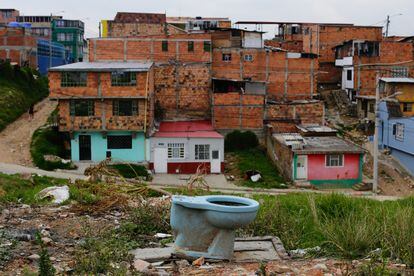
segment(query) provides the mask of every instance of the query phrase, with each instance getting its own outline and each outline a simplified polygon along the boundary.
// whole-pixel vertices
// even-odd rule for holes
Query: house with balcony
[[[50,88],[50,99],[58,101],[58,121],[59,131],[70,133],[71,157],[73,161],[86,161],[99,162],[109,158],[115,162],[143,162],[147,160],[146,148],[147,136],[153,125],[154,98],[153,69],[153,62],[80,62],[51,68],[49,72]]]

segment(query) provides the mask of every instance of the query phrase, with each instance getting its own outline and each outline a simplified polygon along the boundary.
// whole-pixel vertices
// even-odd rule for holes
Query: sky
[[[385,25],[386,15],[391,15],[390,35],[414,35],[414,0],[288,0],[284,1],[274,0],[209,0],[205,1],[185,0],[68,0],[64,1],[48,0],[0,0],[0,8],[14,8],[20,10],[22,15],[48,15],[52,14],[61,15],[67,19],[80,19],[86,23],[86,37],[98,37],[98,22],[103,19],[113,19],[117,11],[132,12],[144,12],[165,13],[169,16],[194,16],[217,17],[229,17],[233,23],[240,20],[275,21],[352,23],[358,25]],[[274,35],[275,26],[269,26],[263,30],[270,32],[265,37],[270,37]]]

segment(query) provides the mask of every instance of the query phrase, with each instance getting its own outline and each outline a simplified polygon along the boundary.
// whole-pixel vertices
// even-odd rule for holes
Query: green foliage
[[[236,130],[226,135],[225,140],[225,148],[226,152],[230,152],[244,150],[251,149],[256,147],[260,144],[257,137],[253,132],[249,131],[242,132],[238,130]]]
[[[113,164],[115,165],[111,165],[108,167],[115,169],[122,177],[127,178],[145,177],[145,178],[149,176],[147,169],[143,166],[142,165],[130,164]]]
[[[29,179],[24,179],[17,175],[10,175],[0,174],[0,203],[12,202],[15,203],[20,202],[26,204],[37,204],[41,203],[45,201],[41,201],[36,198],[36,194],[45,188],[52,186],[62,186],[68,184],[68,180],[58,179],[41,176],[34,175]]]
[[[39,276],[54,276],[56,272],[56,270],[53,266],[47,249],[44,244],[39,233],[36,234],[36,239],[39,244],[41,248],[41,250],[39,256],[40,256],[39,263]]]
[[[31,149],[30,149],[33,161],[35,165],[41,169],[47,170],[51,171],[57,169],[73,169],[77,168],[71,163],[64,163],[60,161],[49,161],[45,160],[44,155],[50,155],[57,156],[63,158],[68,158],[71,154],[65,149],[64,144],[65,138],[63,134],[52,128],[44,128],[44,127],[36,130],[32,136]]]
[[[277,168],[273,165],[271,161],[267,156],[264,150],[257,148],[247,150],[234,152],[237,158],[237,168],[241,173],[243,178],[245,172],[251,170],[255,170],[261,172],[262,178],[257,182],[253,182],[249,179],[243,180],[242,185],[251,187],[264,188],[286,188],[286,186],[281,184],[285,183],[283,178],[280,174]]]
[[[17,242],[15,239],[6,232],[4,230],[0,229],[0,246],[1,244],[0,248],[0,270],[7,262],[11,260],[11,249],[12,249],[16,246]],[[7,243],[10,243],[11,241],[11,246],[7,245]]]
[[[39,101],[48,95],[48,83],[47,78],[41,76],[35,71],[29,68],[21,68],[17,66],[12,67],[8,62],[0,62],[0,131],[4,129],[9,124],[18,118],[29,109],[31,105]]]

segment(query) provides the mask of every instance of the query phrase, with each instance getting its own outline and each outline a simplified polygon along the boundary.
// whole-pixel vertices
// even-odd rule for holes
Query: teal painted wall
[[[74,139],[71,140],[71,153],[72,161],[79,162],[79,135],[91,135],[92,161],[97,163],[106,159],[106,151],[108,151],[107,144],[107,139],[103,138],[102,133],[98,132],[87,132],[83,133],[79,132],[74,132]],[[112,160],[116,162],[141,162],[145,161],[145,137],[143,133],[136,133],[136,137],[132,139],[132,149],[111,149],[112,155]],[[131,134],[131,132],[108,132],[107,135],[127,135]]]

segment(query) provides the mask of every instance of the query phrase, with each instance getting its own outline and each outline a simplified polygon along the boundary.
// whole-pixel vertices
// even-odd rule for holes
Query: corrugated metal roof
[[[383,77],[385,78],[380,78],[381,81],[388,83],[414,83],[414,78],[402,77],[397,77],[391,78]]]
[[[162,138],[221,138],[222,140],[223,136],[215,131],[210,121],[204,120],[200,120],[198,121],[190,121],[168,122],[161,122],[159,129],[159,131],[152,136]]]
[[[142,61],[144,62],[80,62],[59,66],[50,68],[49,71],[78,71],[99,72],[124,71],[133,72],[148,71],[154,63],[152,62]]]

